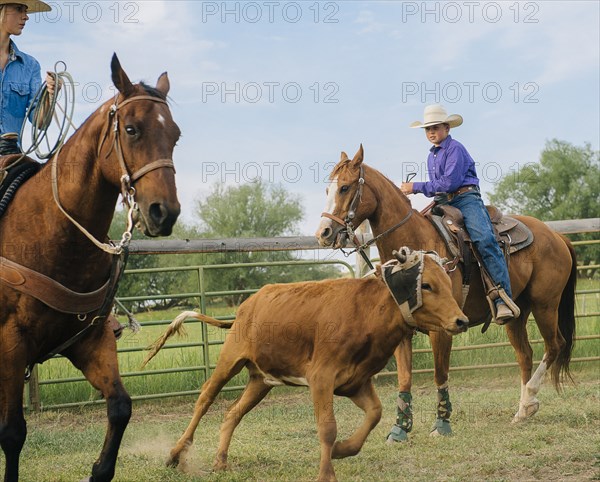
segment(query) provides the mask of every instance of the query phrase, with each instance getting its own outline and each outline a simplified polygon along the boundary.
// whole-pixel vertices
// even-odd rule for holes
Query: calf
[[[259,403],[275,385],[309,386],[313,402],[321,448],[319,481],[336,481],[332,459],[356,455],[381,417],[381,404],[371,380],[387,363],[403,336],[416,328],[426,331],[443,330],[455,334],[466,330],[469,323],[452,296],[451,283],[437,257],[403,248],[393,268],[400,277],[392,284],[388,278],[346,279],[267,285],[240,305],[235,322],[219,321],[195,312],[184,312],[173,321],[167,331],[155,344],[144,364],[155,355],[169,337],[180,330],[186,318],[191,317],[219,327],[232,327],[227,335],[216,367],[211,377],[204,383],[189,426],[170,453],[168,465],[176,466],[190,446],[199,422],[225,384],[246,366],[250,379],[242,394],[226,413],[220,432],[220,439],[214,469],[225,469],[232,435],[243,416]],[[363,422],[348,440],[336,441],[337,430],[333,407],[333,394],[348,397],[366,413]],[[393,287],[393,297],[385,283]]]

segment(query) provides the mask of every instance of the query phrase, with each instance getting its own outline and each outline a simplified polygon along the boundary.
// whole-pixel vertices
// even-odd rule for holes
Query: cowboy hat
[[[46,12],[52,9],[50,5],[40,0],[0,0],[0,7],[8,4],[12,4],[25,5],[27,8],[27,13],[29,14],[41,12]]]
[[[416,121],[410,124],[410,128],[423,128],[439,124],[446,123],[451,127],[459,127],[463,122],[463,117],[457,114],[448,115],[443,106],[439,104],[427,105],[424,110],[424,122]]]

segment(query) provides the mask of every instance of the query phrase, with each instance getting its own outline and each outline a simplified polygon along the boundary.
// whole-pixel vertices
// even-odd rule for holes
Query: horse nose
[[[460,331],[467,331],[469,323],[468,319],[463,319],[459,318],[456,320],[456,324]]]
[[[325,239],[329,238],[332,234],[332,228],[330,227],[325,227],[321,232],[319,236],[320,237],[324,239]]]
[[[158,227],[163,227],[172,226],[175,222],[177,218],[179,213],[179,209],[170,209],[162,203],[157,202],[150,205],[148,213],[150,218],[154,224]]]

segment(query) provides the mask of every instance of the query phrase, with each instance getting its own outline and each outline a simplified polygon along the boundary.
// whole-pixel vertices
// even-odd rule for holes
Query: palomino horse
[[[112,79],[119,92],[116,98],[105,103],[83,123],[54,158],[20,188],[0,222],[0,443],[6,458],[4,481],[18,481],[19,458],[26,436],[26,425],[23,413],[23,391],[25,370],[56,352],[68,358],[102,394],[107,403],[108,429],[101,454],[93,466],[90,480],[96,482],[112,481],[119,447],[131,414],[131,399],[122,385],[117,362],[115,333],[106,320],[115,293],[104,289],[112,272],[111,247],[98,241],[106,239],[118,197],[121,191],[137,209],[131,220],[149,236],[169,235],[180,211],[176,190],[172,154],[181,132],[172,117],[166,101],[169,85],[167,73],[161,75],[155,88],[140,84],[132,84],[114,55],[111,63]]]
[[[157,353],[168,338],[179,331],[188,316],[209,324],[232,329],[227,335],[214,372],[202,387],[190,424],[171,452],[168,464],[174,466],[183,462],[182,458],[192,444],[194,433],[201,419],[225,384],[245,367],[249,370],[249,381],[243,393],[227,412],[221,428],[219,445],[214,466],[216,470],[227,468],[228,451],[234,430],[244,415],[260,402],[275,385],[308,386],[312,396],[321,448],[319,481],[336,481],[332,459],[356,455],[381,417],[381,403],[372,385],[371,377],[383,368],[401,340],[416,327],[448,332],[449,336],[467,330],[467,321],[453,298],[450,280],[446,277],[438,256],[401,248],[394,261],[382,269],[396,282],[384,281],[380,278],[360,279],[346,279],[267,285],[239,306],[235,322],[224,322],[193,312],[184,312],[175,319],[165,333],[155,344],[145,363]],[[349,439],[336,442],[337,430],[333,405],[333,394],[349,397],[365,414],[364,421]],[[415,297],[420,303],[408,302]]]
[[[534,242],[528,247],[511,255],[509,267],[513,295],[521,311],[520,317],[509,321],[505,327],[510,341],[515,351],[521,373],[521,393],[519,407],[512,421],[521,421],[533,415],[540,406],[536,397],[545,373],[550,368],[555,388],[560,389],[564,374],[569,377],[569,364],[575,336],[574,305],[575,301],[576,265],[575,253],[569,241],[535,218],[524,216],[514,216],[530,228],[534,235]],[[394,246],[405,245],[415,249],[435,250],[442,256],[452,258],[434,226],[423,216],[412,208],[409,200],[392,181],[373,168],[363,164],[363,145],[351,161],[344,152],[332,172],[327,197],[327,204],[316,235],[321,246],[343,247],[353,226],[358,226],[365,220],[369,220],[382,262],[389,259]],[[429,332],[434,358],[434,376],[438,391],[438,416],[431,434],[445,434],[451,431],[449,421],[451,406],[447,387],[452,338],[441,332]],[[398,370],[399,395],[398,404],[398,424],[392,429],[391,440],[404,440],[412,425],[411,400],[411,357],[412,336],[406,336],[401,341],[395,354]],[[474,265],[471,277],[471,287],[463,308],[470,321],[470,326],[483,323],[489,316],[489,307],[485,298],[478,267]],[[532,312],[545,343],[545,353],[542,361],[532,377],[532,350],[527,337],[526,322]],[[449,273],[453,283],[455,299],[462,304],[462,277],[458,269]]]

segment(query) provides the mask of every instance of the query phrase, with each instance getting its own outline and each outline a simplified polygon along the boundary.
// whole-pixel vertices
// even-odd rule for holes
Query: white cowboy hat
[[[424,110],[424,122],[416,121],[410,124],[410,128],[423,128],[439,124],[446,123],[451,127],[459,127],[463,122],[463,117],[457,114],[448,115],[443,106],[439,104],[427,105]]]
[[[40,0],[0,0],[0,7],[9,4],[14,4],[25,5],[27,8],[27,13],[29,14],[43,12],[51,11],[52,9],[50,5]]]

